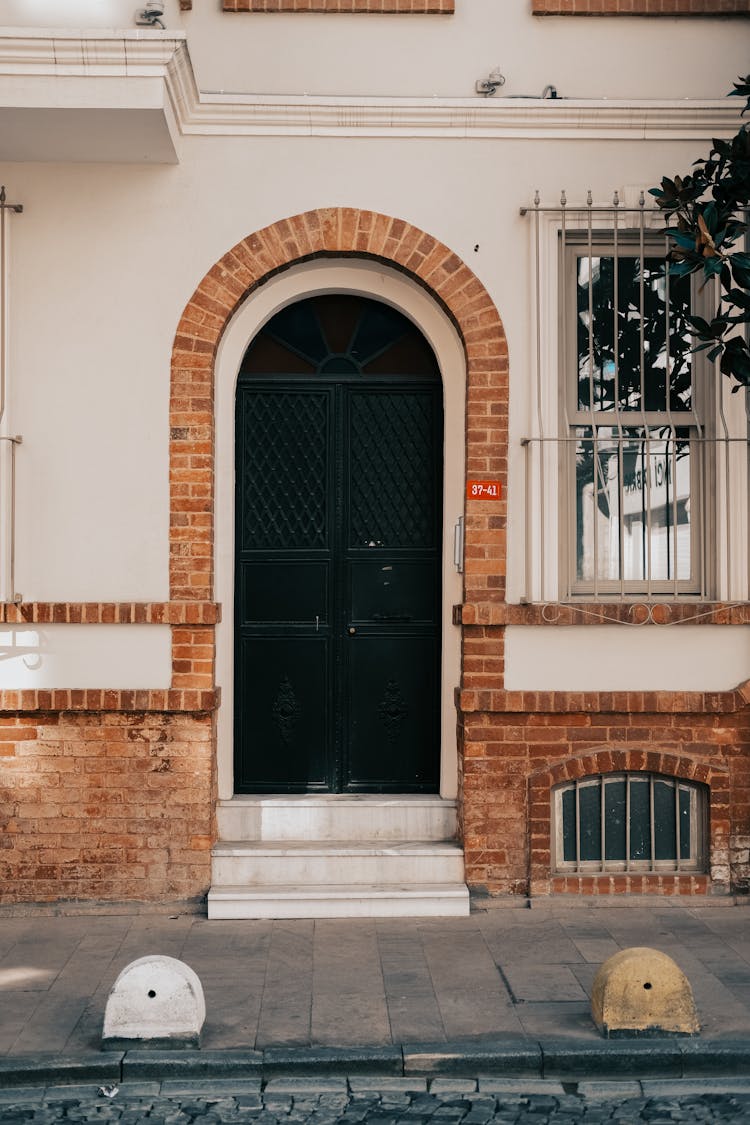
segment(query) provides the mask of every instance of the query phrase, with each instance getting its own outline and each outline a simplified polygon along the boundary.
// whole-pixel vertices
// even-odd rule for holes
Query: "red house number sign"
[[[466,492],[467,499],[485,501],[497,501],[501,499],[501,482],[497,480],[468,480]]]

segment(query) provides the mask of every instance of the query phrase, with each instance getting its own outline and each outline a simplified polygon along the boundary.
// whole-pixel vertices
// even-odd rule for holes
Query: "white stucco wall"
[[[180,313],[201,278],[227,249],[251,232],[295,213],[336,204],[396,215],[444,242],[473,269],[497,305],[508,335],[511,366],[511,441],[509,479],[509,595],[516,600],[522,592],[523,507],[520,439],[528,433],[533,408],[530,225],[517,213],[539,187],[545,202],[555,202],[562,187],[579,200],[590,186],[597,200],[609,201],[614,188],[652,185],[664,174],[685,170],[708,145],[689,138],[669,140],[488,137],[406,136],[355,137],[333,129],[331,136],[182,136],[179,165],[0,164],[0,181],[25,212],[10,219],[10,428],[24,437],[17,458],[17,590],[27,600],[160,600],[168,597],[168,421],[170,352]],[[167,0],[167,28],[184,28],[201,91],[471,97],[475,80],[499,65],[508,78],[502,94],[537,94],[551,81],[563,95],[594,98],[721,97],[747,65],[739,21],[533,19],[526,0],[458,0],[455,17],[352,17],[230,15],[197,0],[194,11],[180,15],[176,0]],[[120,0],[7,0],[1,18],[8,26],[132,27],[134,5]],[[689,669],[705,667],[704,688],[714,672],[698,659],[708,635],[704,628],[659,631],[656,649],[684,688]],[[523,653],[515,636],[508,655],[509,687],[531,674],[550,684],[559,658],[546,643]],[[654,629],[619,631],[637,651],[654,645]],[[744,664],[722,663],[722,681],[743,679]],[[231,496],[231,480],[218,480],[218,495]],[[549,630],[571,643],[575,629]],[[115,668],[112,648],[99,654]]]
[[[507,78],[500,95],[539,96],[547,83],[556,85],[560,95],[570,98],[720,97],[728,91],[735,76],[747,71],[746,38],[742,21],[668,19],[606,19],[536,18],[530,15],[530,0],[457,0],[454,16],[353,15],[222,13],[219,1],[194,0],[193,11],[180,13],[177,0],[167,0],[164,22],[168,30],[187,30],[199,86],[203,91],[460,97],[474,95],[475,81],[498,67]],[[10,26],[133,28],[136,0],[4,0],[0,23]]]
[[[506,631],[506,689],[511,690],[563,691],[728,691],[750,677],[750,628],[743,626],[726,627],[681,625],[674,627],[630,627],[601,625],[596,627],[509,627]]]
[[[35,626],[0,626],[0,690],[49,689],[115,689],[128,690],[169,688],[171,679],[171,629],[167,626],[51,624]]]

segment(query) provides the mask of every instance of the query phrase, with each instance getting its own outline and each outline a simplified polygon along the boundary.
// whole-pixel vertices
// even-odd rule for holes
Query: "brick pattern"
[[[121,603],[103,602],[84,603],[74,602],[59,603],[35,602],[12,604],[0,604],[0,623],[17,624],[79,623],[90,624],[125,624],[214,625],[220,620],[220,606],[212,602],[198,602],[180,601],[176,602]]]
[[[750,0],[532,0],[532,14],[540,16],[689,16],[745,16],[750,14]]]
[[[551,788],[563,782],[596,774],[627,771],[646,771],[699,782],[709,787],[709,864],[713,891],[730,888],[729,849],[732,827],[730,813],[730,784],[739,781],[746,783],[746,771],[739,770],[740,777],[733,778],[730,771],[736,751],[727,731],[719,725],[704,726],[688,732],[699,736],[691,740],[687,736],[687,717],[682,717],[682,727],[659,729],[658,749],[631,748],[623,746],[578,753],[552,766],[544,766],[529,778],[529,871],[531,892],[544,893],[561,885],[564,890],[574,889],[581,893],[602,893],[601,887],[607,885],[614,891],[636,891],[644,893],[704,893],[709,880],[691,875],[612,875],[603,879],[599,876],[550,876],[551,859],[550,818]],[[678,745],[672,753],[660,748],[670,742]]]
[[[171,714],[78,714],[62,712],[0,720],[0,903],[76,900],[182,901],[203,899],[210,881],[210,850],[214,834],[213,716]]]
[[[214,630],[212,626],[199,627],[175,627],[172,631],[172,688],[185,691],[197,690],[201,693],[210,691],[214,688],[215,654]]]
[[[724,625],[750,625],[750,603],[653,603],[623,602],[613,603],[599,602],[583,603],[577,602],[548,604],[466,603],[454,607],[453,620],[455,625],[477,625],[494,626],[515,625],[560,626],[582,625],[593,626],[617,623],[649,627],[667,624]]]
[[[628,712],[626,705],[610,711],[480,712],[462,715],[462,768],[464,844],[469,881],[494,893],[545,894],[552,892],[595,894],[622,892],[696,894],[726,890],[746,891],[750,883],[747,827],[750,816],[750,715],[747,709],[733,714],[697,714],[688,710],[670,713]],[[709,823],[710,878],[694,875],[556,875],[551,871],[552,787],[577,777],[628,770],[643,770],[697,781],[709,786]]]
[[[224,328],[243,299],[278,270],[298,262],[320,257],[351,256],[380,260],[405,270],[431,291],[457,325],[463,339],[467,362],[467,472],[470,476],[505,477],[507,470],[508,362],[505,333],[492,300],[475,275],[448,247],[402,220],[349,207],[312,211],[276,223],[239,242],[205,275],[182,314],[173,349],[170,418],[171,541],[170,546],[170,593],[173,600],[211,601],[213,588],[213,369],[216,350]],[[465,598],[484,602],[501,601],[505,586],[505,501],[473,504],[466,522]]]
[[[619,692],[525,691],[506,691],[496,686],[498,681],[497,669],[492,665],[488,676],[486,666],[469,667],[464,661],[464,681],[471,677],[473,685],[487,690],[465,690],[457,692],[457,703],[462,713],[502,712],[515,714],[538,713],[564,714],[582,711],[589,714],[619,712],[626,716],[648,714],[730,714],[747,709],[750,698],[750,680],[732,691],[714,692],[623,691]],[[500,642],[488,646],[480,641],[464,647],[475,659],[486,661],[502,650]]]
[[[103,712],[131,712],[138,711],[161,712],[212,712],[218,708],[220,699],[219,688],[208,690],[161,689],[124,690],[120,689],[100,689],[6,690],[0,691],[0,716],[21,713],[56,711]]]
[[[223,0],[223,10],[227,12],[253,12],[274,13],[279,12],[336,13],[363,14],[368,13],[391,14],[434,14],[439,15],[452,14],[455,9],[455,0]]]

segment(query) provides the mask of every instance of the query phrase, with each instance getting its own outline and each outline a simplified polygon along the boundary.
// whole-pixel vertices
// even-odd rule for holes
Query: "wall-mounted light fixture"
[[[164,13],[165,5],[164,0],[149,0],[144,9],[137,11],[135,22],[138,26],[158,27],[164,29],[165,26],[162,21]]]
[[[476,92],[486,97],[493,96],[498,88],[504,85],[506,80],[504,75],[500,72],[499,68],[495,68],[486,79],[476,80],[475,87]]]

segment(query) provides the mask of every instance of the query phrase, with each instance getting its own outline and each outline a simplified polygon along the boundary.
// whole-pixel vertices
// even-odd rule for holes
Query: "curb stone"
[[[351,1090],[373,1089],[375,1085],[400,1090],[423,1090],[426,1080],[479,1080],[480,1089],[489,1089],[490,1082],[510,1081],[528,1087],[530,1081],[674,1080],[709,1078],[734,1082],[738,1074],[750,1074],[750,1039],[691,1041],[670,1038],[647,1041],[554,1039],[522,1041],[480,1040],[366,1048],[291,1048],[161,1051],[135,1049],[124,1052],[100,1052],[72,1057],[49,1055],[0,1057],[0,1091],[18,1088],[145,1082],[231,1081],[264,1084],[280,1079],[320,1083],[325,1079],[351,1080]]]

